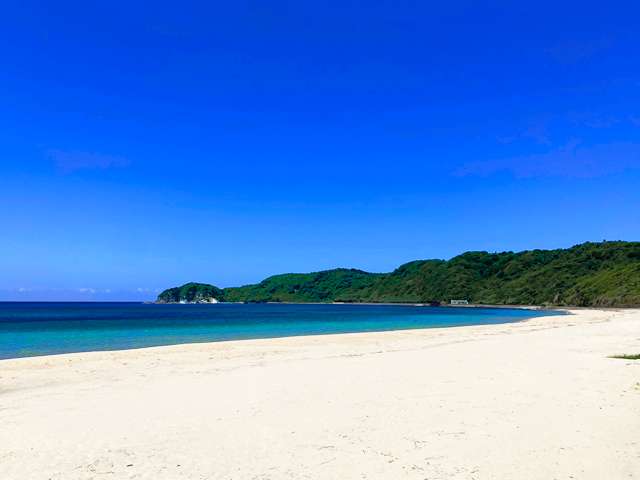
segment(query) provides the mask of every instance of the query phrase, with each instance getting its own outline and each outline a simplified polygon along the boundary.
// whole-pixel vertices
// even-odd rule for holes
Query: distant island
[[[640,242],[607,241],[600,243],[589,242],[566,249],[495,253],[481,252],[468,252],[448,260],[421,260],[408,263],[389,273],[369,273],[361,270],[341,268],[306,274],[285,274],[269,277],[258,284],[220,289],[210,284],[191,283],[163,291],[158,297],[157,303],[275,302],[420,303],[437,305],[461,298],[475,304],[502,305],[534,305],[600,307],[623,307],[640,306]]]

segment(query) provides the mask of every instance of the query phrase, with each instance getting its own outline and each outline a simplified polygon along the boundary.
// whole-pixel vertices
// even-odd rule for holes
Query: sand
[[[198,344],[114,352],[97,352],[0,361],[0,479],[362,479],[624,479],[640,477],[640,361],[612,359],[609,354],[640,353],[640,310],[605,311],[581,310],[570,316],[543,317],[516,324]]]

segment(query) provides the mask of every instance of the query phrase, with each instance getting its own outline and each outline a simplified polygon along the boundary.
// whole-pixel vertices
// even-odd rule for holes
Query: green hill
[[[339,296],[343,296],[349,292],[356,291],[361,291],[374,285],[376,280],[382,278],[384,274],[375,274],[353,269],[335,269],[327,271],[305,274],[286,274],[269,277],[258,284],[224,289],[225,301],[235,302],[240,301],[247,301],[264,302],[268,301],[291,302],[332,302]]]
[[[452,299],[467,299],[470,303],[487,304],[582,306],[640,306],[640,242],[618,242],[586,243],[567,249],[493,253],[481,252],[467,252],[448,261],[432,260],[410,262],[387,274],[368,273],[360,270],[341,269],[305,274],[287,274],[270,277],[258,284],[219,290],[213,294],[217,300],[231,302],[402,302],[411,303],[448,302]],[[171,289],[162,293],[158,298],[179,298],[173,292],[179,289]],[[200,284],[188,284],[178,290],[182,291],[186,287]]]
[[[176,287],[165,290],[158,296],[157,303],[215,303],[223,300],[224,296],[223,291],[216,287],[211,285],[198,283],[189,283],[180,287]]]

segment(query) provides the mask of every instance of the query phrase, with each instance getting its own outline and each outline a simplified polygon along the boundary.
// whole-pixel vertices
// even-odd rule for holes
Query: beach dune
[[[640,477],[640,361],[607,358],[618,353],[640,353],[640,310],[575,310],[573,315],[542,317],[513,324],[240,341],[160,347],[114,352],[97,352],[0,361],[0,478],[7,480],[46,479],[363,479],[624,479]]]

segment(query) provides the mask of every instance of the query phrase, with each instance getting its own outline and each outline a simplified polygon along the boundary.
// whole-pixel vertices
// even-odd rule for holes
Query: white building
[[[449,302],[453,305],[468,305],[468,300],[452,300]]]

